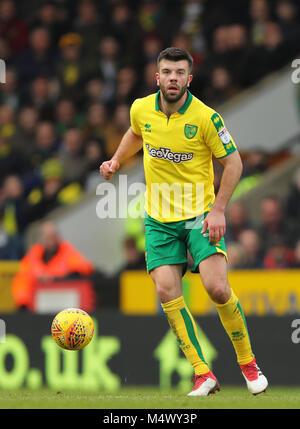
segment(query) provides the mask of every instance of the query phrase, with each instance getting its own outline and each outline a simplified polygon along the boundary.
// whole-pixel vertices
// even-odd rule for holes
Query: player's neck
[[[163,96],[162,92],[160,92],[159,102],[161,110],[168,117],[177,112],[185,103],[188,95],[187,90],[183,95],[177,102],[171,103],[167,102],[165,98]]]

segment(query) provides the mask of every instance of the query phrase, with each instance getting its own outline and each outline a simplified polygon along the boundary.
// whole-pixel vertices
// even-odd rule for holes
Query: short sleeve
[[[138,100],[135,100],[132,105],[130,111],[130,119],[131,127],[133,131],[136,135],[142,135],[141,130],[138,123]]]
[[[234,141],[229,132],[224,124],[223,118],[216,112],[211,109],[207,116],[205,125],[204,130],[204,138],[205,142],[209,147],[216,158],[222,158],[232,153],[236,150],[236,146]]]

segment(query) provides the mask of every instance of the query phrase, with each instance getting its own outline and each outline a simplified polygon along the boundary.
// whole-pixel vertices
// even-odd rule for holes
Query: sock
[[[215,304],[217,308],[222,324],[226,331],[232,342],[237,356],[237,360],[240,366],[241,365],[247,364],[253,360],[254,356],[252,352],[251,347],[249,335],[245,318],[240,304],[237,297],[231,289],[231,296],[229,300],[224,304]]]
[[[162,307],[167,317],[169,324],[175,335],[181,349],[193,367],[196,375],[204,374],[210,371],[210,370],[205,361],[200,345],[197,332],[197,329],[193,318],[185,304],[183,296],[166,303],[162,304]]]

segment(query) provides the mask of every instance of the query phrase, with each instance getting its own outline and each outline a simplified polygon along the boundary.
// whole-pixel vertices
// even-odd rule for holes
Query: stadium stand
[[[46,216],[55,208],[73,204],[87,191],[93,190],[99,164],[113,153],[124,131],[129,125],[129,108],[134,99],[156,91],[154,77],[156,56],[160,50],[171,44],[189,49],[194,59],[193,94],[215,108],[256,84],[263,78],[287,65],[298,54],[300,37],[300,16],[298,3],[291,0],[242,0],[238,2],[217,0],[139,1],[97,1],[87,0],[75,1],[0,0],[0,57],[5,60],[7,67],[6,84],[0,87],[0,181],[1,227],[6,235],[15,240],[9,241],[9,246],[16,246],[15,253],[21,258],[24,254],[24,236],[31,223]],[[244,186],[257,185],[262,174],[271,170],[287,153],[279,155],[279,160],[259,149],[242,155],[244,159]],[[245,235],[250,236],[263,264],[258,264],[255,254],[252,261],[237,263],[237,267],[262,266],[269,268],[269,253],[277,249],[279,243],[256,243],[255,232],[258,227],[246,224],[235,237],[229,223],[228,241],[245,249]],[[280,216],[291,219],[292,224],[299,215],[299,172],[290,185]],[[291,255],[286,261],[278,251],[281,266],[293,266],[299,264],[299,232],[296,228],[292,235],[298,239],[285,243]],[[138,155],[126,168],[130,169],[141,161]],[[2,252],[3,258],[11,258],[11,252]],[[214,183],[218,189],[218,170]]]

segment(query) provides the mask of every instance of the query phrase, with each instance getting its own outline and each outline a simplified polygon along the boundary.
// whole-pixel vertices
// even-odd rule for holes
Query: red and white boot
[[[208,373],[200,375],[196,375],[193,377],[192,382],[194,382],[194,386],[193,390],[186,396],[207,396],[210,394],[214,394],[215,392],[220,390],[220,386],[216,378],[213,373],[210,371]]]
[[[244,377],[245,378],[248,389],[253,395],[256,395],[265,392],[268,386],[268,382],[267,379],[262,373],[258,366],[257,366],[255,358],[253,358],[253,360],[249,363],[244,365],[240,365],[241,370]]]

